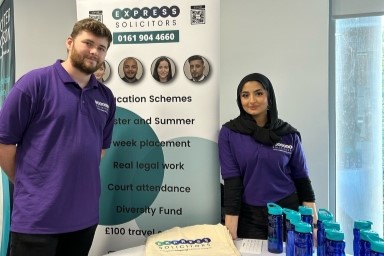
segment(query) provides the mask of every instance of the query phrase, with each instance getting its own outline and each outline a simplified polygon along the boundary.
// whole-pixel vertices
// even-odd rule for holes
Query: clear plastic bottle
[[[294,240],[295,222],[297,222],[301,221],[301,214],[297,211],[285,208],[283,208],[283,214],[285,214],[286,236],[286,248],[285,253],[286,251],[286,256],[294,256]]]
[[[364,220],[356,220],[355,222],[354,220],[353,237],[354,235],[353,242],[353,252],[354,256],[359,256],[360,246],[359,248],[360,238],[360,230],[370,230],[371,228],[372,222]]]
[[[269,203],[267,204],[268,212],[268,251],[272,253],[282,253],[283,251],[283,213],[282,208],[278,205],[274,203]]]
[[[344,233],[339,230],[329,229],[325,229],[326,236],[325,247],[325,255],[330,256],[345,256],[345,248]]]
[[[325,231],[323,221],[329,221],[333,220],[333,214],[327,210],[325,209],[320,209],[318,210],[318,214],[317,229],[318,227],[317,234],[317,256],[325,256]]]
[[[379,234],[371,230],[360,230],[359,252],[359,253],[359,255],[364,256],[370,256],[371,248],[371,241],[374,240],[378,240],[379,238]]]
[[[297,256],[312,256],[313,252],[313,242],[312,227],[311,225],[307,223],[302,221],[299,221],[294,223],[295,230],[294,237],[294,255]]]
[[[378,238],[380,239],[371,242],[371,256],[384,256],[384,239]]]

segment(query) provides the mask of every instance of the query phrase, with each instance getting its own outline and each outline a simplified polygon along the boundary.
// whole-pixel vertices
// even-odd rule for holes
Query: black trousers
[[[267,206],[251,206],[246,204],[242,204],[241,211],[239,215],[238,228],[237,234],[239,238],[264,239],[265,241],[268,237],[268,211]],[[297,194],[295,193],[274,203],[277,204],[283,208],[287,208],[298,211],[299,204],[299,200]],[[283,234],[285,234],[285,220],[283,220],[283,227],[284,229]]]
[[[97,225],[95,225],[85,229],[73,232],[58,234],[27,234],[11,232],[10,247],[10,255],[13,256],[81,256],[87,256],[92,244]]]

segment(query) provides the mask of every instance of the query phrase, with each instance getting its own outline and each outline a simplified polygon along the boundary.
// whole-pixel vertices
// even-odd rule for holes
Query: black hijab
[[[273,145],[281,140],[281,136],[292,133],[297,133],[300,138],[300,133],[288,123],[278,118],[278,113],[274,91],[271,83],[269,79],[263,75],[258,73],[253,73],[246,76],[241,80],[237,89],[237,104],[240,110],[240,115],[236,118],[224,124],[224,126],[236,132],[252,136],[258,142],[269,145]],[[268,93],[268,103],[269,107],[268,112],[268,119],[267,124],[263,127],[258,126],[252,116],[245,112],[241,103],[241,92],[245,83],[250,81],[256,81],[260,83]]]

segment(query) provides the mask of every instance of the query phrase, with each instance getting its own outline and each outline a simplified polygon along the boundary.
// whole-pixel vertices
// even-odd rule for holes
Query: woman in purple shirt
[[[300,134],[294,127],[278,118],[278,114],[274,92],[272,85],[268,78],[261,74],[253,73],[243,78],[237,89],[237,103],[241,114],[236,118],[224,124],[220,131],[218,143],[221,169],[221,174],[224,181],[224,200],[225,224],[234,239],[241,238],[267,239],[268,231],[268,222],[267,203],[272,202],[286,208],[297,210],[299,205],[303,205],[313,208],[315,224],[317,221],[315,197],[309,176],[304,153],[302,148]]]

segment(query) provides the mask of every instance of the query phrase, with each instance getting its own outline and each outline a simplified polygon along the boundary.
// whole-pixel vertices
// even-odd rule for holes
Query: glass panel
[[[336,221],[340,223],[346,239],[347,253],[352,253],[353,225],[355,220],[369,220],[373,222],[373,228],[382,238],[383,232],[383,149],[382,124],[383,120],[382,103],[383,105],[382,84],[382,17],[361,17],[336,20],[335,46],[336,110]]]

